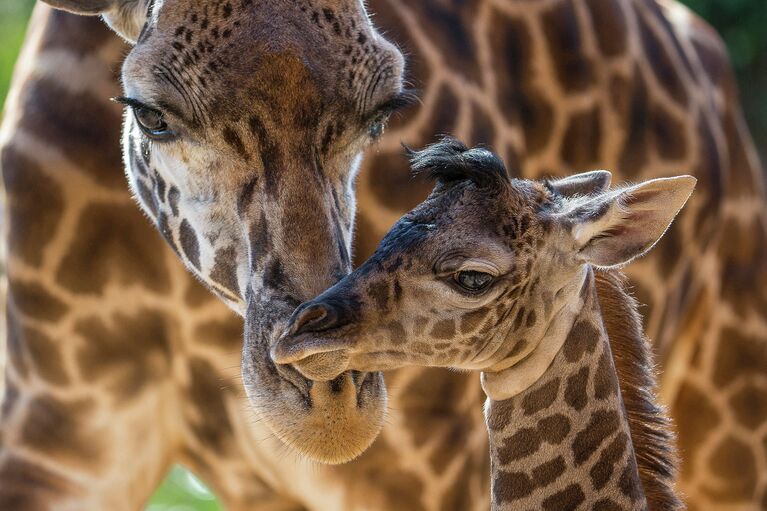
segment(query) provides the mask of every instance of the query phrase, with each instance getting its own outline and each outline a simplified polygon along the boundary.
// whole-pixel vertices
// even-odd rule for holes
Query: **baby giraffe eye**
[[[466,270],[464,271],[460,271],[454,274],[454,279],[458,285],[466,290],[474,292],[480,291],[487,287],[494,279],[493,275],[483,272],[471,270]]]

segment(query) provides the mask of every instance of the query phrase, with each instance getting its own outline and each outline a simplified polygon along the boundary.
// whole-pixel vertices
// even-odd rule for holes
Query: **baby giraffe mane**
[[[426,172],[428,177],[439,182],[448,183],[470,180],[480,187],[488,187],[509,181],[507,170],[502,160],[495,154],[489,150],[481,147],[469,148],[461,142],[449,136],[444,136],[438,142],[419,151],[404,147],[410,160],[412,172],[416,175]]]
[[[646,494],[648,509],[655,511],[666,511],[682,509],[682,505],[674,490],[677,463],[670,421],[663,408],[656,401],[656,375],[650,346],[643,332],[642,321],[637,309],[637,301],[625,290],[624,277],[616,271],[600,270],[595,272],[597,293],[613,355],[621,391],[628,418],[632,442],[634,446],[640,478]]]

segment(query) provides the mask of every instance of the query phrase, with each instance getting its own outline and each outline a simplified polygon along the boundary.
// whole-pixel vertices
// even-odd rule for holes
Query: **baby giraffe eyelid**
[[[470,271],[485,273],[492,275],[494,278],[500,276],[502,272],[496,265],[491,262],[484,260],[471,259],[463,262],[463,263],[455,272]]]

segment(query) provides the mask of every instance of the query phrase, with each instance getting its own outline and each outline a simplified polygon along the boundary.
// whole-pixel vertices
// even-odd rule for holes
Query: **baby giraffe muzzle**
[[[634,300],[624,289],[617,269],[649,251],[661,237],[690,196],[697,181],[691,176],[656,179],[630,186],[610,188],[610,172],[594,171],[558,180],[540,182],[510,179],[500,158],[483,148],[469,149],[454,139],[446,139],[410,156],[414,171],[427,171],[437,182],[429,198],[396,223],[369,260],[327,291],[296,309],[283,336],[273,346],[271,355],[277,364],[291,364],[312,380],[328,380],[347,370],[378,371],[411,365],[436,366],[481,371],[481,385],[487,395],[486,418],[490,438],[493,509],[587,509],[678,509],[679,502],[673,491],[675,464],[673,441],[663,409],[656,404],[653,365]]]

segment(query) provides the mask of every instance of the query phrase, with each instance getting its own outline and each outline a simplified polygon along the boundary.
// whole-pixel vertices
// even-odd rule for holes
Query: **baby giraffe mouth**
[[[344,343],[340,341],[331,341],[307,335],[301,335],[294,337],[286,333],[271,347],[270,354],[272,359],[278,368],[285,365],[290,365],[306,378],[315,381],[328,381],[333,380],[348,369],[350,360],[350,355],[348,350],[342,347]]]

